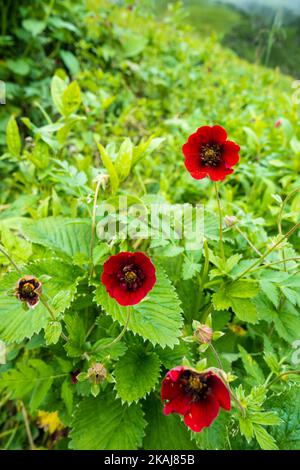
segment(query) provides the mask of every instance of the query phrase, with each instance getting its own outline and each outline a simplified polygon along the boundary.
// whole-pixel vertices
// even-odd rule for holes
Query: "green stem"
[[[246,414],[246,411],[244,407],[234,393],[231,388],[228,382],[226,380],[226,385],[230,394],[231,398],[234,400],[237,405],[239,410],[241,413],[244,418]],[[223,368],[222,362],[218,353],[212,344],[213,343],[209,343],[209,346],[215,357],[217,361],[219,368],[224,371],[224,366]]]
[[[286,239],[290,237],[300,226],[300,222],[299,222],[290,229],[286,234],[281,237],[279,241],[278,241],[271,247],[256,261],[250,266],[237,276],[234,280],[235,281],[243,277],[254,268],[258,265],[273,251]]]
[[[291,370],[289,371],[283,372],[281,373],[277,376],[271,381],[267,384],[266,388],[268,388],[283,377],[287,376],[288,375],[300,375],[300,370]]]
[[[20,269],[14,261],[9,254],[4,248],[1,244],[0,246],[0,252],[2,252],[2,253],[9,261],[14,267],[18,273],[22,274],[21,270]]]
[[[218,207],[219,219],[219,231],[220,249],[221,255],[223,260],[225,261],[225,257],[223,239],[223,222],[221,205],[218,188],[218,185],[216,181],[214,184],[214,185],[217,203]]]
[[[22,400],[21,403],[21,409],[24,421],[26,432],[28,439],[30,447],[30,450],[34,450],[36,449],[33,438],[31,432],[30,425],[26,409],[24,404]]]
[[[252,243],[244,232],[236,225],[235,224],[235,228],[238,232],[245,240],[247,242],[254,252],[260,256],[262,256],[262,254]]]
[[[123,328],[120,334],[111,342],[109,344],[103,345],[98,346],[97,348],[93,350],[93,352],[97,352],[101,350],[109,348],[117,343],[122,339],[125,334],[126,333],[130,318],[132,310],[132,307],[128,307],[126,320]]]
[[[92,278],[94,265],[93,260],[93,255],[95,236],[96,222],[96,218],[97,204],[98,196],[101,184],[100,178],[97,182],[97,183],[94,195],[93,211],[92,216],[92,223],[91,236],[90,251],[91,265],[90,274],[90,278],[91,276]]]
[[[276,261],[271,263],[265,264],[256,268],[252,270],[251,271],[251,272],[255,272],[261,269],[263,269],[271,267],[275,265],[281,264],[285,262],[292,261],[300,261],[300,257],[290,257],[292,258],[287,258]]]
[[[203,245],[204,249],[204,253],[205,259],[202,276],[202,291],[203,289],[205,284],[208,276],[209,266],[209,255],[208,244],[206,240],[205,239]]]

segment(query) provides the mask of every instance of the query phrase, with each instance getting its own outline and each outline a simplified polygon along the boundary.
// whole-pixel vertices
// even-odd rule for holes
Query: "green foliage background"
[[[173,5],[165,16],[157,20],[140,2],[58,1],[47,3],[33,2],[5,3],[2,25],[0,74],[7,88],[6,104],[0,108],[3,153],[0,160],[0,242],[24,274],[34,274],[42,281],[44,294],[53,316],[41,301],[35,310],[28,310],[12,295],[19,275],[1,253],[0,339],[6,350],[6,363],[0,366],[0,440],[2,449],[28,448],[23,415],[29,420],[34,445],[40,448],[105,449],[291,449],[300,448],[299,414],[292,404],[299,401],[298,374],[281,375],[298,367],[292,359],[294,341],[300,340],[299,229],[269,254],[251,273],[242,274],[254,262],[299,221],[299,178],[300,160],[299,105],[293,97],[292,79],[275,70],[247,63],[220,44],[214,35],[203,40],[184,22],[181,4]],[[191,252],[182,243],[171,239],[160,244],[140,239],[138,248],[150,254],[158,270],[158,282],[146,300],[134,308],[125,337],[111,348],[102,348],[120,333],[127,313],[109,297],[99,282],[103,263],[112,254],[137,247],[131,240],[104,243],[97,240],[91,260],[91,223],[95,185],[106,174],[110,180],[100,191],[99,199],[114,204],[118,194],[149,207],[150,202],[205,204],[206,253],[201,249]],[[192,335],[192,320],[207,321],[211,312],[213,329],[225,333],[215,344],[238,398],[246,410],[243,416],[234,404],[232,413],[222,413],[210,428],[196,435],[185,428],[178,416],[164,417],[159,396],[161,379],[168,369],[185,362],[200,368],[218,365],[211,352],[183,339]],[[184,168],[181,148],[190,133],[202,124],[223,124],[231,138],[241,145],[241,159],[234,173],[220,187],[224,215],[237,216],[237,226],[224,227],[226,263],[219,257],[218,217],[213,185],[209,180],[194,181]],[[38,428],[38,410],[57,411],[66,431],[54,434]],[[85,376],[89,366],[98,360],[108,369],[108,380],[98,389]],[[81,370],[79,383],[71,383],[71,372]],[[283,124],[274,127],[279,118]]]

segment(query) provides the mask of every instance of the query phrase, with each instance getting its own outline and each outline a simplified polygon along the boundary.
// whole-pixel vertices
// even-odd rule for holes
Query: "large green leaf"
[[[48,217],[36,221],[29,219],[25,222],[22,223],[22,230],[24,234],[31,242],[36,243],[54,250],[71,258],[79,259],[79,257],[88,258],[90,252],[91,230],[91,222],[87,219],[68,219],[60,217]]]
[[[89,398],[81,401],[75,413],[74,419],[72,425],[70,448],[80,450],[133,450],[141,447],[144,434],[145,421],[143,415],[140,405],[136,404],[128,405],[122,405],[121,400],[116,399],[112,390],[110,388],[101,394],[96,398]]]
[[[16,369],[10,369],[2,374],[0,382],[0,390],[5,390],[11,393],[12,398],[19,399],[24,398],[30,395],[30,406],[31,410],[36,410],[43,401],[53,382],[53,369],[43,361],[39,359],[32,359],[27,362],[22,362],[19,363]]]
[[[158,344],[163,347],[168,346],[172,347],[179,342],[179,338],[181,334],[182,320],[180,302],[174,288],[164,272],[160,267],[157,271],[157,282],[153,289],[145,299],[137,305],[133,307],[131,316],[128,325],[128,329],[151,341],[154,345]],[[127,314],[126,308],[121,306],[113,299],[108,294],[101,283],[96,289],[95,298],[96,302],[104,308],[106,312],[122,325],[125,323]]]
[[[300,386],[296,386],[279,395],[274,399],[270,399],[270,405],[278,414],[282,420],[281,425],[274,428],[272,428],[272,434],[275,438],[279,448],[283,450],[299,450],[300,446],[300,410],[298,405],[300,400]]]
[[[116,383],[115,387],[117,391],[118,395],[121,399],[130,403],[144,397],[148,393],[154,388],[159,378],[160,372],[160,360],[156,353],[147,353],[143,347],[136,347],[138,348],[128,350],[124,356],[119,360],[115,368],[115,377]]]
[[[164,415],[162,410],[163,408],[162,403],[153,396],[150,396],[145,405],[146,415],[146,420],[148,424],[146,428],[146,435],[143,444],[143,448],[146,450],[194,450],[198,448],[191,439],[189,431],[181,421],[180,416],[173,414],[166,416]]]

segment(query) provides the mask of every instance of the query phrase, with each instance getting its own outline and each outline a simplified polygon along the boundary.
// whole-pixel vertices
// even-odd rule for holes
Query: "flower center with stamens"
[[[28,282],[27,282],[22,286],[21,290],[24,297],[28,296],[30,297],[36,294],[35,293],[34,291],[35,287],[32,283]]]
[[[131,271],[127,272],[126,272],[124,276],[125,280],[127,284],[132,284],[137,278],[137,276],[135,272]]]
[[[133,264],[131,264],[124,267],[117,273],[117,277],[119,281],[121,288],[125,290],[129,290],[134,291],[138,289],[143,283],[145,276],[143,272],[139,267],[140,266]]]
[[[203,166],[217,167],[220,163],[221,159],[221,147],[217,144],[205,144],[201,146],[200,153],[201,161]]]
[[[184,388],[186,393],[191,397],[192,401],[200,401],[207,398],[210,391],[210,389],[207,383],[205,374],[199,374],[195,372],[187,371],[181,376],[181,383]]]

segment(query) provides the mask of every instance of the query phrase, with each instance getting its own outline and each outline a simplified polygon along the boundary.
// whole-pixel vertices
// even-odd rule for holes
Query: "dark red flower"
[[[144,254],[140,252],[131,253],[129,252],[122,252],[117,255],[111,256],[104,264],[104,270],[101,279],[109,295],[115,299],[120,304],[124,306],[135,305],[141,301],[153,287],[156,281],[155,268],[150,259]]]
[[[239,153],[240,147],[232,141],[227,140],[227,134],[224,128],[218,125],[213,126],[205,126],[198,128],[196,132],[190,135],[187,142],[183,145],[182,150],[185,157],[185,166],[193,178],[200,179],[209,176],[211,180],[215,181],[222,180],[228,175],[234,172],[232,168],[239,160]]]
[[[42,285],[40,281],[33,276],[27,275],[18,280],[15,290],[15,294],[18,299],[23,302],[27,303],[28,307],[33,308],[37,306],[42,290]]]
[[[174,412],[184,416],[184,422],[192,431],[199,432],[205,427],[210,426],[218,414],[221,407],[227,410],[231,409],[230,397],[229,390],[220,377],[210,370],[205,371],[200,373],[191,368],[180,366],[174,368],[167,373],[162,383],[161,398],[165,403],[163,412],[167,415]]]

